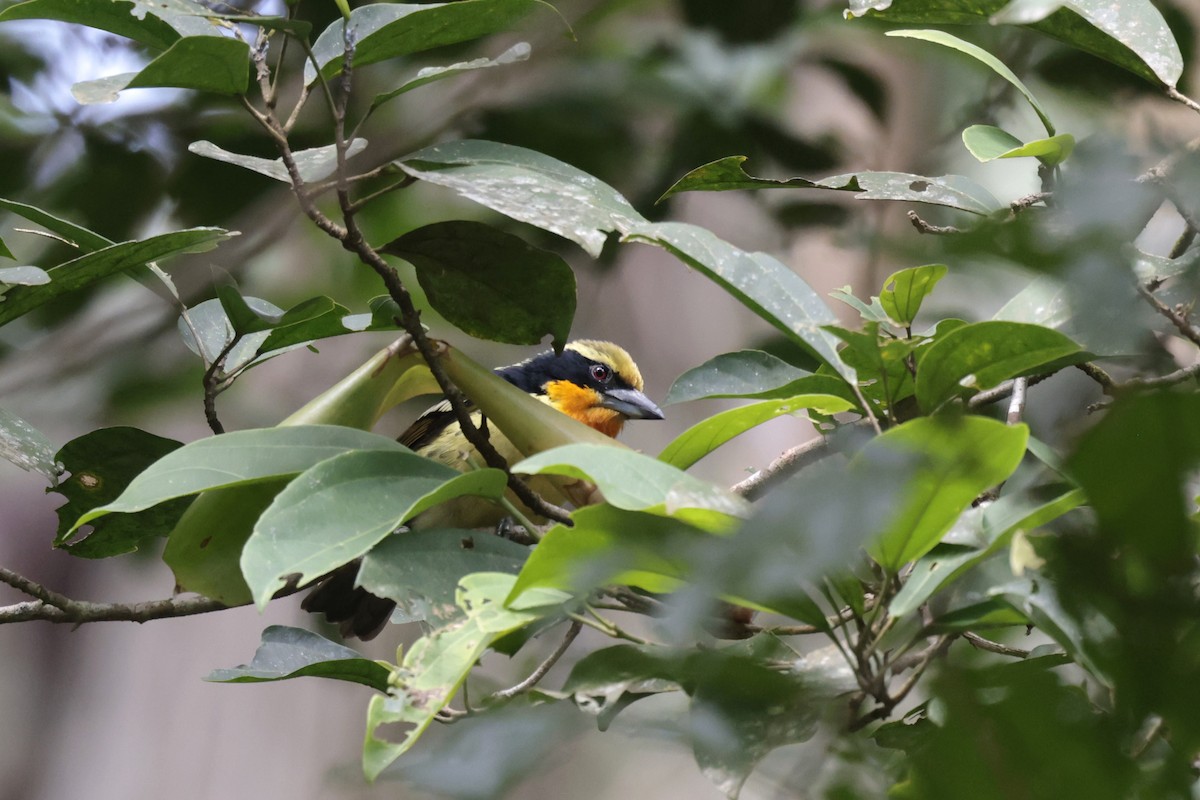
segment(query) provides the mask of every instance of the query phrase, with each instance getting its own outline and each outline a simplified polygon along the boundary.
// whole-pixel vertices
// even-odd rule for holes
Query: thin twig
[[[1143,287],[1138,286],[1137,291],[1156,311],[1170,321],[1175,328],[1186,338],[1200,346],[1200,330],[1187,321],[1184,316],[1165,304]]]
[[[1200,103],[1181,93],[1174,87],[1167,87],[1166,92],[1168,98],[1184,105],[1195,112],[1200,113]]]
[[[1185,227],[1169,252],[1168,257],[1173,260],[1178,258],[1185,254],[1193,242],[1197,234],[1197,229],[1190,224],[1185,224]]]
[[[966,632],[961,636],[978,649],[1002,655],[1025,659],[1030,655],[1031,651],[1013,647],[987,639],[972,632]]]
[[[222,424],[217,416],[215,402],[218,395],[228,388],[229,384],[226,380],[223,368],[225,360],[234,347],[240,342],[242,337],[234,332],[229,342],[225,344],[214,360],[205,371],[202,382],[204,391],[203,405],[206,421],[214,434],[219,435],[225,432]],[[201,341],[197,338],[197,347]]]
[[[920,234],[943,235],[959,234],[964,233],[963,229],[952,226],[939,226],[928,222],[919,216],[915,211],[909,210],[906,215],[914,227]]]
[[[1075,365],[1077,369],[1083,372],[1090,378],[1100,385],[1103,390],[1107,393],[1113,389],[1115,382],[1108,373],[1097,365],[1091,362],[1086,362]]]
[[[548,673],[567,650],[582,628],[582,624],[577,620],[573,620],[563,639],[553,652],[525,679],[509,688],[497,691],[491,695],[491,699],[498,700],[506,700],[523,693],[534,687]]]
[[[1008,380],[991,389],[980,392],[970,398],[967,402],[967,408],[976,409],[1007,398],[1011,396],[1015,380]],[[1025,380],[1027,388],[1035,385],[1051,377],[1055,373],[1045,373],[1029,377]]]

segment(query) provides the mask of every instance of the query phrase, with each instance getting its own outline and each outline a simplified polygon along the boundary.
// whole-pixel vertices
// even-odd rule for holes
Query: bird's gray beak
[[[618,412],[631,419],[660,420],[664,418],[662,411],[642,392],[632,389],[609,389],[602,393],[601,406]]]

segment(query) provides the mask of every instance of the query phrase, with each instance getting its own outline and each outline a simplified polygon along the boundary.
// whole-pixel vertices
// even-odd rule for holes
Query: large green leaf
[[[718,191],[767,188],[806,188],[856,192],[859,199],[906,201],[945,206],[985,216],[1001,209],[1002,205],[988,190],[966,177],[957,175],[929,177],[906,173],[868,171],[838,175],[815,181],[799,177],[782,180],[773,180],[750,176],[741,168],[746,156],[729,156],[699,167],[687,174],[666,191],[660,200],[685,191]]]
[[[230,152],[208,141],[200,140],[187,145],[189,152],[204,157],[231,164],[262,174],[284,183],[291,184],[292,179],[281,158],[269,159]],[[294,152],[293,156],[297,169],[302,180],[309,183],[323,180],[333,174],[337,165],[336,148],[333,144]],[[354,138],[346,147],[345,158],[351,158],[364,150],[368,143],[364,138]]]
[[[69,442],[60,449],[56,456],[70,476],[55,488],[68,501],[56,510],[59,520],[55,545],[83,557],[105,557],[135,551],[145,542],[168,533],[187,507],[191,498],[182,498],[134,513],[109,515],[92,520],[89,524],[92,530],[83,541],[70,543],[73,523],[88,511],[116,500],[134,478],[159,459],[179,448],[182,443],[130,427],[115,427],[93,431]]]
[[[476,530],[434,529],[407,531],[388,537],[365,556],[356,581],[374,595],[395,600],[405,611],[410,619],[423,619],[440,626],[462,615],[462,610],[454,603],[457,584],[467,574],[481,572],[519,573],[531,550],[505,538]]]
[[[45,228],[86,253],[102,249],[114,245],[114,242],[88,229],[60,218],[34,206],[6,199],[0,197],[0,208],[20,216]],[[4,14],[0,12],[0,21],[4,19]],[[7,11],[19,6],[11,6]]]
[[[718,284],[749,308],[835,369],[849,383],[854,384],[855,372],[838,357],[836,337],[824,330],[824,326],[836,323],[836,317],[818,294],[796,273],[768,254],[759,252],[749,253],[733,246],[701,227],[685,223],[644,223],[630,227],[626,232],[625,239],[654,244],[664,248]]]
[[[503,599],[513,588],[514,576],[495,573],[477,573],[463,578],[456,602],[465,613],[464,618],[432,632],[413,644],[392,674],[387,695],[373,697],[367,712],[367,731],[363,754],[363,768],[368,779],[373,780],[386,767],[411,748],[457,691],[477,661],[494,641],[539,619],[544,613],[538,609],[521,611],[505,608]],[[412,724],[398,743],[379,737],[380,727],[392,723]]]
[[[247,43],[238,39],[219,36],[188,36],[176,42],[137,73],[125,73],[77,83],[72,87],[72,94],[79,103],[86,104],[114,102],[121,91],[128,89],[162,87],[180,88],[229,95],[245,93],[250,77],[250,49]]]
[[[935,30],[898,30],[886,32],[887,36],[917,39],[934,43],[957,50],[983,63],[1018,90],[1030,104],[1045,128],[1049,136],[1055,136],[1056,131],[1047,113],[1033,94],[1011,70],[997,58],[980,47],[943,31]]]
[[[461,2],[422,5],[406,4],[373,4],[358,7],[351,12],[348,23],[355,45],[353,63],[356,68],[391,58],[475,39],[508,29],[542,3],[535,0],[465,0]],[[312,48],[316,69],[311,62],[305,64],[305,83],[310,83],[317,77],[317,68],[326,79],[337,74],[342,68],[344,49],[344,20],[337,20],[319,35]]]
[[[959,516],[980,494],[1006,480],[1018,466],[1024,454],[1029,432],[1025,425],[1008,426],[989,418],[969,416],[956,418],[918,418],[891,429],[873,440],[856,458],[888,460],[897,456],[918,457],[918,464],[912,472],[903,503],[878,537],[867,549],[883,568],[893,571],[928,552],[937,544]]]
[[[317,677],[359,683],[383,692],[387,692],[390,670],[381,663],[365,658],[355,651],[309,631],[287,626],[273,625],[263,630],[261,643],[250,663],[232,668],[215,670],[205,677],[205,681],[231,683],[251,683],[276,681],[302,677]]]
[[[721,412],[694,425],[678,436],[664,448],[658,456],[659,460],[684,470],[731,439],[759,425],[779,417],[793,414],[800,410],[812,408],[826,415],[850,410],[855,404],[839,396],[827,394],[805,394],[781,400],[769,400]]]
[[[1031,324],[995,321],[986,321],[959,327],[940,337],[926,350],[919,366],[916,383],[916,396],[922,409],[931,412],[950,399],[964,393],[988,389],[1007,379],[1062,365],[1086,360],[1089,356],[1071,339],[1055,330]]]
[[[1179,46],[1160,12],[1150,0],[1069,0],[1061,3],[1042,0],[973,0],[969,3],[952,0],[849,0],[848,16],[861,16],[868,13],[890,22],[910,24],[1022,24],[1074,47],[1114,63],[1148,80],[1174,87],[1182,72],[1183,61]]]
[[[1083,492],[1073,487],[1059,485],[1042,487],[1001,498],[978,514],[980,542],[970,544],[940,545],[916,562],[904,584],[889,605],[889,613],[899,617],[914,612],[931,597],[975,566],[1007,546],[1016,531],[1029,531],[1046,524],[1083,504],[1085,500]]]
[[[231,236],[228,232],[218,228],[196,228],[159,235],[143,240],[126,242],[108,246],[59,265],[48,270],[51,280],[48,284],[33,286],[16,286],[4,294],[4,302],[0,303],[0,326],[5,324],[60,296],[87,286],[110,275],[140,267],[151,261],[159,261],[178,254],[205,252]]]
[[[512,589],[507,602],[517,601],[525,592],[537,589],[556,589],[581,597],[596,588],[615,583],[634,586],[650,591],[663,592],[675,590],[688,575],[687,543],[707,535],[675,519],[600,504],[581,509],[572,514],[573,527],[558,525],[551,529],[532,552]]]
[[[594,257],[599,256],[608,234],[618,230],[623,232],[645,220],[615,189],[592,176],[563,162],[529,149],[480,140],[465,140],[435,145],[413,153],[395,162],[400,169],[413,177],[452,189],[463,196],[510,217],[550,231],[577,243]],[[468,6],[472,3],[457,3],[456,6]]]
[[[746,514],[747,506],[739,497],[719,487],[687,474],[675,467],[635,451],[588,444],[570,444],[535,455],[511,466],[514,472],[529,474],[556,474],[591,481],[597,485],[607,502],[620,509],[675,515],[698,524],[713,524],[723,528],[731,522],[727,517]]]
[[[726,397],[753,397],[761,399],[795,382],[813,376],[809,372],[798,368],[766,352],[755,350],[744,350],[719,355],[688,371],[675,380],[668,392],[664,405],[709,398]]]
[[[0,457],[24,470],[40,473],[52,482],[57,481],[60,472],[53,446],[45,435],[23,419],[0,407]]]
[[[106,2],[95,2],[91,0],[30,0],[14,4],[0,12],[0,22],[23,19],[39,19],[54,20],[85,25],[126,37],[157,50],[165,50],[185,33],[162,18],[170,3],[160,3],[157,8],[149,8],[149,3],[136,3],[123,0],[110,0]],[[200,18],[193,18],[192,23],[201,22]],[[178,17],[172,17],[171,22],[179,22]]]
[[[302,473],[283,490],[259,518],[241,556],[242,572],[257,604],[261,607],[297,573],[301,585],[361,556],[407,520],[435,504],[467,494],[496,498],[503,494],[507,480],[500,470],[485,469],[463,474],[451,468],[403,449],[350,451],[324,460]]]
[[[547,334],[552,336],[555,349],[561,349],[566,343],[576,306],[575,276],[569,265],[557,254],[531,246],[520,238],[482,223],[470,221],[450,221],[428,225],[409,232],[385,245],[381,250],[409,261],[415,266],[418,279],[432,307],[456,327],[477,338],[522,345],[539,344]]]
[[[390,438],[349,427],[330,425],[297,425],[293,426],[238,431],[195,441],[164,456],[134,478],[116,500],[91,510],[76,521],[71,531],[108,513],[129,513],[144,510],[165,501],[214,489],[294,476],[319,462],[350,450],[390,450],[408,453],[407,449]]]

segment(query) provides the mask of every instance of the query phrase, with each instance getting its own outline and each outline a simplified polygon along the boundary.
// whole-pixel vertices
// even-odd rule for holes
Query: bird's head
[[[643,379],[637,366],[625,350],[609,342],[593,340],[577,340],[567,344],[561,354],[545,352],[519,364],[499,370],[501,376],[528,392],[542,397],[560,411],[610,436],[616,436],[627,419],[663,419],[662,411],[643,392]]]

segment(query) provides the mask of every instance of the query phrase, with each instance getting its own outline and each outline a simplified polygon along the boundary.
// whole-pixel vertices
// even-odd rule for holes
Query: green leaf
[[[744,515],[748,507],[743,500],[722,488],[689,475],[670,465],[631,450],[588,444],[571,444],[545,451],[512,465],[512,471],[532,475],[549,473],[591,481],[597,485],[607,502],[620,509],[673,515],[698,524],[703,520],[715,520],[720,527],[730,524],[726,516]],[[688,513],[696,510],[718,512],[720,516]]]
[[[891,319],[904,326],[911,325],[919,311],[925,297],[929,295],[938,282],[947,274],[948,268],[945,264],[932,264],[901,270],[890,275],[885,281],[879,299],[881,305]]]
[[[898,30],[885,32],[887,36],[910,38],[931,42],[956,50],[972,57],[985,65],[1008,82],[1024,96],[1040,119],[1048,134],[1053,137],[1056,131],[1048,115],[1033,94],[1011,70],[994,56],[981,48],[943,31],[931,30]]]
[[[356,68],[399,56],[475,39],[510,29],[518,21],[542,4],[534,0],[465,0],[461,2],[422,5],[406,4],[373,4],[358,7],[351,11],[348,22],[355,47],[353,63]],[[342,71],[345,21],[339,19],[321,33],[312,47],[316,68],[310,62],[305,65],[305,83],[310,84],[316,78],[318,68],[323,77],[329,78]]]
[[[916,395],[921,408],[930,413],[954,397],[993,387],[1007,379],[1086,360],[1091,357],[1064,334],[1041,326],[1022,323],[987,321],[962,326],[939,338],[925,351],[916,379]]]
[[[0,208],[8,211],[37,224],[60,237],[68,243],[87,253],[92,252],[114,245],[115,243],[99,234],[53,215],[36,207],[0,197]],[[5,15],[0,12],[0,22]],[[11,6],[7,11],[19,6]]]
[[[106,514],[137,512],[168,500],[213,489],[294,476],[322,461],[350,450],[395,450],[405,453],[410,452],[390,438],[353,428],[330,425],[298,425],[293,426],[236,431],[195,441],[164,456],[134,478],[116,500],[91,510],[76,521],[71,531]]]
[[[904,503],[867,551],[885,569],[893,571],[929,552],[942,538],[962,512],[983,492],[1006,480],[1018,466],[1024,454],[1029,431],[1025,425],[1008,426],[988,418],[971,416],[958,418],[918,418],[894,427],[870,442],[857,459],[893,459],[898,455],[919,458],[906,491]]]
[[[506,601],[513,604],[526,592],[537,589],[556,589],[580,597],[597,588],[611,584],[629,585],[656,592],[668,592],[677,588],[687,575],[686,543],[708,535],[675,519],[634,511],[626,511],[607,504],[599,504],[580,509],[572,514],[573,528],[557,525],[548,532],[530,555]]]
[[[841,361],[836,352],[836,338],[822,328],[837,322],[836,317],[818,294],[796,273],[765,252],[748,253],[733,246],[701,227],[685,223],[640,223],[626,231],[626,240],[642,241],[663,247],[719,285],[750,309],[831,366],[851,385],[855,380],[855,371]]]
[[[189,152],[200,156],[235,165],[267,176],[290,185],[293,181],[281,158],[269,159],[229,152],[208,141],[200,140],[187,145]],[[337,167],[336,149],[333,144],[299,151],[293,154],[298,172],[302,180],[307,183],[319,182],[333,175]],[[363,151],[369,143],[364,138],[354,138],[347,147],[345,156],[350,159]]]
[[[412,620],[424,619],[437,627],[462,616],[463,611],[454,603],[456,587],[465,575],[480,572],[519,573],[530,553],[528,548],[501,537],[476,530],[452,529],[409,530],[389,537],[364,556],[356,582],[374,595],[394,599]]]
[[[156,461],[182,446],[180,442],[162,437],[131,427],[115,427],[97,430],[76,438],[62,447],[56,457],[71,476],[53,489],[68,501],[56,510],[59,521],[55,546],[64,548],[73,555],[90,558],[102,558],[134,551],[155,537],[165,536],[174,526],[189,504],[191,498],[182,498],[135,513],[111,515],[96,519],[91,523],[92,531],[81,541],[70,543],[73,523],[87,512],[116,500],[134,478]]]
[[[1073,659],[1098,679],[1111,686],[1112,679],[1101,666],[1106,657],[1104,650],[1115,651],[1121,635],[1106,617],[1092,610],[1084,610],[1081,619],[1066,609],[1055,585],[1040,576],[1036,579],[1026,578],[989,589],[988,595],[1004,600],[1023,615],[1043,633],[1062,646]]]
[[[777,357],[759,350],[743,350],[719,355],[688,371],[675,380],[668,392],[663,405],[717,397],[762,397],[802,379],[809,377],[813,374],[795,367]]]
[[[539,344],[548,333],[556,350],[565,346],[576,307],[575,277],[569,265],[557,254],[531,246],[520,238],[482,223],[470,221],[450,221],[428,225],[406,233],[381,248],[383,252],[403,258],[415,266],[418,279],[432,307],[454,326],[475,337],[512,344]]]
[[[299,584],[307,583],[361,556],[407,520],[438,503],[464,495],[500,498],[507,483],[501,470],[485,469],[463,474],[451,468],[397,447],[393,449],[349,451],[322,461],[300,474],[278,495],[259,518],[243,550],[240,564],[254,599],[261,609],[292,575],[299,574]]]
[[[263,631],[261,643],[250,663],[232,668],[215,670],[203,679],[211,682],[234,683],[251,683],[276,681],[302,677],[317,677],[363,684],[383,693],[387,691],[390,671],[386,665],[363,657],[356,651],[306,630],[273,624]]]
[[[891,324],[887,314],[879,303],[879,298],[871,297],[869,303],[865,303],[854,296],[850,284],[830,291],[829,296],[849,306],[857,311],[865,323]]]
[[[43,285],[49,283],[51,279],[47,272],[37,267],[31,266],[12,267],[0,268],[0,301],[3,300],[3,287],[17,285],[30,286]]]
[[[1061,163],[1067,159],[1074,148],[1075,140],[1071,134],[1062,134],[1025,143],[1000,128],[988,125],[971,125],[962,132],[962,139],[966,147],[977,160],[984,163],[997,159],[1024,157],[1036,157],[1044,163],[1053,166]]]
[[[413,153],[395,162],[396,166],[412,177],[452,189],[461,195],[512,218],[552,232],[573,241],[594,257],[599,257],[608,233],[646,221],[615,189],[592,176],[563,162],[529,149],[480,140],[465,140],[435,145]],[[459,2],[454,7],[464,7],[474,4]]]
[[[1179,46],[1160,10],[1149,0],[1123,0],[1119,4],[1103,0],[1074,0],[1050,3],[1042,1],[1015,0],[993,15],[990,21],[994,24],[1031,24],[1034,28],[1148,78],[1156,78],[1164,85],[1174,87],[1182,75],[1184,64]]]
[[[133,40],[157,50],[164,50],[179,39],[182,32],[161,18],[169,3],[159,3],[155,8],[149,3],[137,3],[115,0],[99,3],[88,0],[28,0],[28,2],[17,3],[0,11],[0,22],[24,19],[47,19],[79,24],[113,33]],[[192,23],[201,22],[198,18],[192,18]]]
[[[178,254],[205,252],[232,235],[220,228],[195,228],[160,235],[143,240],[120,243],[84,255],[48,270],[51,279],[49,283],[38,286],[16,286],[7,292],[0,306],[0,326],[5,324],[60,296],[80,289],[110,275],[140,267],[151,261],[159,261]]]
[[[45,435],[24,420],[0,406],[0,457],[24,470],[37,472],[50,480],[52,484],[56,482],[61,471],[58,466],[53,446]]]
[[[721,445],[756,426],[785,415],[791,415],[803,409],[814,408],[824,414],[833,414],[852,409],[855,404],[841,397],[828,394],[807,394],[781,400],[771,400],[721,412],[689,428],[668,444],[658,456],[659,460],[681,469],[686,469]]]
[[[494,59],[486,58],[478,58],[441,67],[423,67],[412,77],[393,90],[376,96],[372,102],[368,113],[374,112],[381,105],[402,94],[427,84],[475,70],[484,69],[527,61],[531,53],[531,46],[525,42],[517,42]]]
[[[391,677],[387,696],[373,696],[367,712],[367,731],[363,754],[364,772],[369,780],[376,778],[382,770],[411,748],[457,691],[475,664],[493,641],[542,617],[539,611],[515,611],[504,607],[503,598],[511,591],[515,579],[508,574],[478,573],[463,578],[456,602],[465,611],[465,619],[435,630],[413,644]],[[414,726],[405,732],[403,740],[395,743],[379,737],[379,727],[392,723],[408,723]]]
[[[1015,532],[1033,530],[1052,521],[1083,504],[1086,498],[1081,490],[1057,485],[1041,487],[1014,495],[1006,495],[987,507],[979,517],[983,539],[979,546],[941,544],[917,561],[901,589],[893,599],[888,608],[890,614],[899,617],[912,613],[929,599],[968,571],[1007,546]]]
[[[860,199],[908,201],[945,206],[985,216],[1001,209],[1002,205],[988,190],[964,176],[948,175],[934,178],[907,173],[870,171],[842,174],[815,181],[799,177],[783,180],[773,180],[754,177],[746,174],[741,165],[747,160],[745,156],[729,156],[702,166],[685,175],[664,193],[659,201],[678,193],[689,191],[718,191],[769,188],[805,188],[855,192]]]
[[[15,260],[15,257],[5,242],[0,237],[0,257],[6,258],[11,260]]]
[[[72,86],[72,95],[80,104],[108,103],[116,100],[119,92],[127,89],[161,87],[181,88],[227,95],[241,94],[247,90],[250,76],[250,49],[246,42],[223,36],[201,36],[183,37],[137,73],[125,73],[98,79],[79,82]]]
[[[801,395],[833,395],[855,403],[854,394],[845,381],[830,375],[816,375],[795,367],[776,357],[762,351],[746,350],[717,356],[701,365],[686,372],[677,379],[669,391],[664,405],[713,398],[787,399]]]

